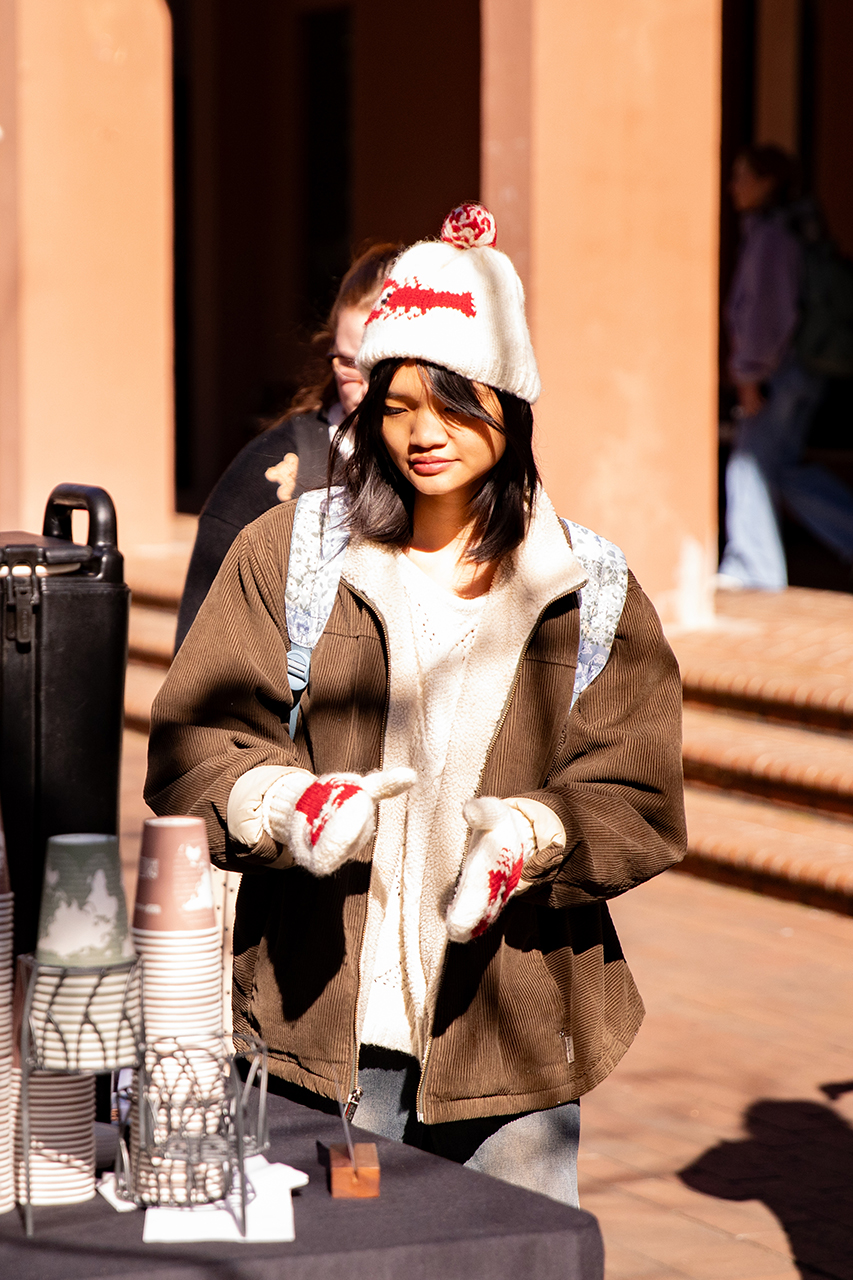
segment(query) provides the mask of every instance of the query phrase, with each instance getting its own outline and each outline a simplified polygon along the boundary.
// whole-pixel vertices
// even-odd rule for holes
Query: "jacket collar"
[[[567,531],[544,490],[539,487],[524,542],[502,563],[492,588],[493,593],[503,595],[512,582],[513,605],[522,611],[530,632],[549,604],[562,596],[581,589],[587,582],[587,573],[572,549]],[[381,613],[378,602],[390,591],[391,597],[397,597],[397,577],[393,562],[397,553],[394,549],[374,543],[352,540],[347,548],[341,579],[362,595]]]

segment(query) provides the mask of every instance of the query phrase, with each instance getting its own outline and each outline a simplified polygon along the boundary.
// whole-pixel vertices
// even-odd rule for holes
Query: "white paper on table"
[[[296,1239],[291,1191],[308,1183],[308,1175],[285,1164],[271,1164],[261,1155],[248,1158],[245,1162],[245,1172],[254,1194],[246,1206],[246,1237],[241,1236],[238,1224],[239,1198],[232,1193],[225,1202],[188,1207],[152,1207],[146,1210],[143,1232],[143,1243],[182,1243],[207,1241],[260,1242],[287,1242]]]
[[[97,1185],[97,1190],[117,1212],[125,1212],[137,1210],[137,1206],[133,1201],[129,1201],[119,1197],[116,1190],[115,1173],[107,1171],[103,1174]]]

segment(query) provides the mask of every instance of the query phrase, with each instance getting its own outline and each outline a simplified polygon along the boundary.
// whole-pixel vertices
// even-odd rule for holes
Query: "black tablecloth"
[[[150,1245],[142,1244],[143,1212],[117,1214],[100,1195],[84,1205],[34,1209],[35,1237],[27,1241],[18,1211],[0,1216],[0,1275],[5,1280],[72,1280],[97,1276],[109,1280],[332,1280],[535,1280],[602,1280],[603,1246],[595,1217],[398,1143],[377,1139],[381,1166],[381,1197],[373,1200],[332,1200],[316,1144],[342,1141],[340,1121],[279,1097],[270,1097],[271,1148],[267,1159],[285,1162],[309,1173],[310,1184],[294,1195],[296,1239],[293,1243]],[[372,1135],[354,1129],[357,1140],[370,1140]]]

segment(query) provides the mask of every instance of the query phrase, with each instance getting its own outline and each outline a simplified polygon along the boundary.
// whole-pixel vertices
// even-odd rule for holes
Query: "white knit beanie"
[[[404,251],[392,266],[379,299],[368,318],[356,363],[366,378],[376,363],[388,358],[408,358],[435,363],[469,378],[534,403],[542,388],[526,322],[523,287],[510,259],[496,248],[495,218],[481,204],[467,203],[455,208],[443,222],[440,241],[423,241]]]

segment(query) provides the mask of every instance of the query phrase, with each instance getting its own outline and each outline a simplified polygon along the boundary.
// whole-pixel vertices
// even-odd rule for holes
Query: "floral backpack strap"
[[[605,666],[608,660],[627,594],[628,578],[627,562],[620,548],[588,529],[564,519],[564,523],[569,533],[574,553],[581,562],[588,576],[588,581],[580,593],[580,630],[578,660],[572,698],[572,707]]]
[[[288,677],[294,700],[289,727],[290,736],[294,738],[301,694],[308,685],[312,652],[328,621],[335,599],[341,574],[348,535],[344,523],[345,507],[342,487],[334,487],[329,495],[325,489],[308,491],[299,498],[295,512],[285,590],[286,623],[291,646],[288,652]]]

